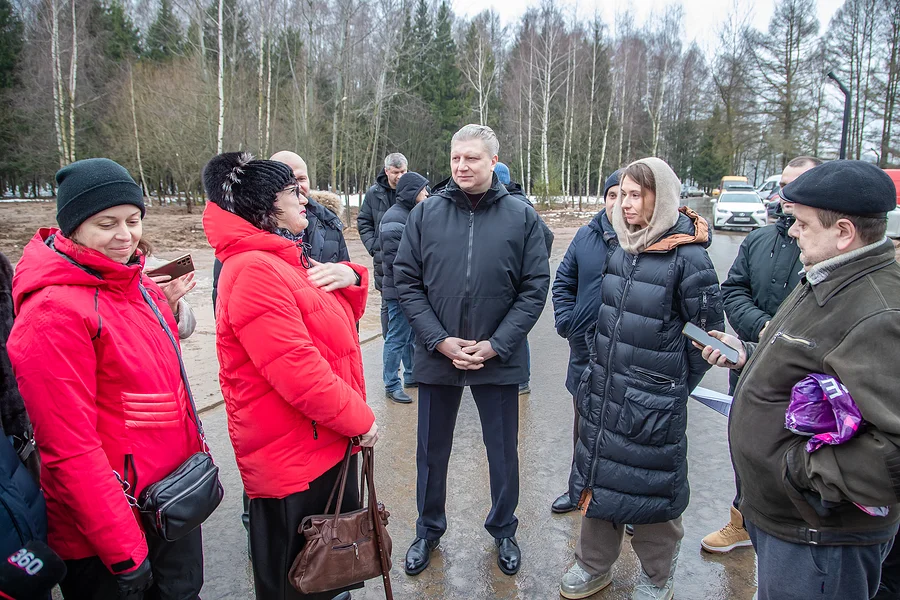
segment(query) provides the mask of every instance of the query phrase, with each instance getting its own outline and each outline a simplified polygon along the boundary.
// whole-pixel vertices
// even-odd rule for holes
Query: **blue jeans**
[[[414,334],[401,308],[398,300],[382,300],[387,309],[388,319],[383,349],[383,380],[386,392],[390,393],[402,389],[402,385],[398,373],[402,362],[404,369],[404,383],[409,384],[414,383],[413,370]]]

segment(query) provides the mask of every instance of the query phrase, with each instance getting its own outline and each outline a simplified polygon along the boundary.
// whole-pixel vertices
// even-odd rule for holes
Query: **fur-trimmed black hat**
[[[897,194],[894,184],[889,175],[873,164],[856,160],[835,160],[823,164],[807,171],[780,190],[779,195],[786,201],[821,209],[825,209],[849,215],[880,215],[891,211],[896,207]]]
[[[277,211],[275,204],[279,192],[295,181],[291,168],[282,162],[266,160],[254,160],[250,153],[231,152],[217,155],[210,160],[204,168],[202,176],[205,190],[209,199],[221,208],[246,220],[259,229],[271,232],[277,228]]]

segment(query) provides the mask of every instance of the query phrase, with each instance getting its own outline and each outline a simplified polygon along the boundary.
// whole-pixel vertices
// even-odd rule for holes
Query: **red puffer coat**
[[[189,412],[188,401],[175,349],[138,287],[140,280],[158,306],[172,332],[178,332],[174,317],[161,290],[142,273],[142,261],[127,266],[115,262],[97,252],[74,244],[55,229],[41,229],[27,246],[14,274],[13,293],[17,316],[8,344],[9,355],[34,428],[42,459],[42,487],[47,500],[49,545],[65,560],[98,556],[112,572],[124,571],[142,562],[148,553],[143,531],[113,471],[128,479],[136,498],[144,488],[168,475],[200,447],[199,438]]]
[[[229,432],[245,488],[250,498],[281,498],[308,489],[310,483],[342,460],[349,437],[367,433],[374,421],[374,414],[366,403],[361,353],[355,324],[364,312],[368,288],[367,268],[345,262],[361,277],[361,283],[329,294],[311,284],[301,263],[301,252],[291,241],[259,229],[214,204],[207,205],[203,219],[206,235],[223,267],[219,278],[216,321],[220,382],[227,409]]]

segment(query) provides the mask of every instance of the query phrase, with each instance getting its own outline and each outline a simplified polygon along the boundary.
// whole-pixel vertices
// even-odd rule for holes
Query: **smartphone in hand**
[[[710,346],[718,350],[727,360],[733,364],[737,364],[739,358],[739,354],[738,350],[713,337],[699,327],[689,322],[682,328],[682,334],[702,346]]]
[[[148,277],[164,276],[169,276],[171,281],[194,271],[194,267],[191,254],[185,254],[171,261],[151,270],[144,272]]]

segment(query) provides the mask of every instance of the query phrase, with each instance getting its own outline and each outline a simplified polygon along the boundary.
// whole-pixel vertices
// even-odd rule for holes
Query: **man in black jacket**
[[[800,249],[795,240],[787,233],[793,223],[792,209],[789,203],[780,207],[776,223],[765,226],[750,233],[741,244],[738,254],[721,289],[727,319],[741,340],[755,343],[783,301],[797,285],[801,277]],[[740,481],[735,474],[736,495],[731,508],[731,519],[723,528],[707,535],[701,541],[701,549],[714,553],[726,553],[740,547],[751,547],[751,541],[738,508],[740,496]],[[821,160],[815,157],[801,156],[790,161],[783,171],[779,185],[782,188],[793,181],[803,173],[821,164]],[[733,394],[738,378],[736,370],[729,373],[729,393]]]
[[[485,526],[498,545],[498,566],[508,576],[518,572],[521,557],[515,534],[518,522],[514,514],[518,499],[518,385],[527,379],[526,335],[537,321],[545,303],[550,281],[548,256],[536,211],[527,204],[511,196],[493,173],[500,144],[490,127],[468,124],[454,135],[451,144],[451,181],[411,211],[393,269],[401,305],[416,334],[414,378],[419,381],[416,538],[406,554],[405,571],[412,576],[425,569],[447,526],[445,508],[448,466],[454,427],[464,387],[470,386],[480,415],[489,464],[492,504]]]
[[[376,176],[376,181],[367,191],[357,217],[357,224],[360,238],[369,254],[373,257],[373,263],[376,289],[381,291],[383,273],[381,252],[379,244],[379,234],[381,221],[384,215],[396,202],[396,189],[399,178],[408,171],[408,161],[402,153],[391,153],[384,158],[384,169]],[[388,325],[388,313],[387,306],[382,300],[381,313],[382,334],[386,336]]]

